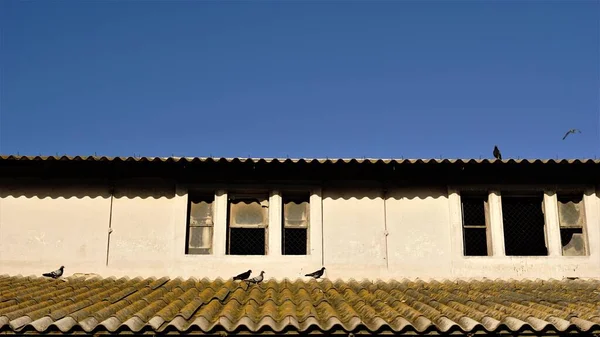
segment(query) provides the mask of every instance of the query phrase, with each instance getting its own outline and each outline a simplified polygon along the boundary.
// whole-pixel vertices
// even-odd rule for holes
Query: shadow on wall
[[[429,199],[447,198],[447,186],[432,186],[430,187],[388,187],[387,190],[386,200],[399,200],[403,198],[411,200],[416,199],[422,200]],[[366,199],[372,200],[384,197],[383,196],[383,189],[380,185],[379,187],[364,187],[360,188],[338,187],[327,187],[324,191],[324,197],[329,199],[338,200],[355,200]]]
[[[102,198],[106,199],[111,197],[112,186],[105,182],[52,181],[46,180],[27,180],[25,181],[5,181],[0,184],[0,198],[15,197],[37,198],[41,199],[48,198],[54,199],[63,198],[65,199],[74,198],[80,199],[85,198]],[[151,198],[155,199],[164,198],[171,199],[175,197],[176,193],[175,183],[171,181],[157,180],[148,180],[122,181],[114,182],[114,197],[118,199],[123,198],[131,199],[138,198],[144,199]]]

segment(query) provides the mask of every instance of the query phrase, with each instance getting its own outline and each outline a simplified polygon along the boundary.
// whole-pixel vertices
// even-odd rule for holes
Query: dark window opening
[[[543,256],[548,255],[548,250],[546,246],[545,222],[543,210],[543,195],[541,194],[526,196],[502,196],[502,205],[504,236],[505,250],[507,256]]]
[[[583,198],[583,193],[574,194],[558,193],[557,195],[559,219],[562,249],[562,256],[584,256],[587,254],[586,245],[586,240],[584,230],[585,222],[585,212]]]
[[[193,192],[189,194],[186,238],[186,254],[212,254],[212,250],[213,230],[214,226],[213,219],[213,208],[214,194],[201,194]]]
[[[230,242],[228,255],[266,255],[265,246],[265,229],[261,228],[230,228],[229,236]]]
[[[282,228],[283,226],[282,237],[282,255],[307,255],[308,249],[309,212],[309,193],[300,194],[284,193],[282,200],[283,205]]]
[[[487,195],[483,194],[475,194],[471,195],[463,194],[461,196],[462,211],[464,256],[485,256],[489,255],[489,238],[488,240],[489,235],[487,223]]]
[[[227,254],[232,255],[266,255],[267,249],[268,203],[268,199],[267,195],[255,194],[238,195],[234,194],[230,196],[228,204],[228,224],[227,247]]]

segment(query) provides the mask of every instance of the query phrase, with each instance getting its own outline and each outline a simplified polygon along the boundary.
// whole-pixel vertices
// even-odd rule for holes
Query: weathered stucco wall
[[[446,277],[452,273],[451,248],[449,239],[450,235],[447,189],[446,187],[433,188],[410,189],[410,188],[393,189],[387,192],[386,206],[388,238],[389,271],[391,277]]]
[[[339,277],[355,277],[360,274],[362,278],[368,275],[362,271],[368,271],[372,277],[376,277],[386,270],[384,209],[382,191],[378,189],[362,188],[364,189],[325,189],[323,195],[323,225],[324,255],[325,265],[329,270],[329,275],[335,275]]]
[[[3,184],[0,189],[0,272],[14,274],[37,274],[43,270],[53,270],[63,264],[71,269],[82,269],[101,270],[105,264],[108,232],[110,201],[108,188],[98,187],[73,188],[57,185],[35,186],[20,186]]]
[[[461,231],[456,219],[456,198],[445,187],[412,189],[406,188],[389,189],[386,193],[380,188],[329,188],[313,192],[310,201],[311,213],[310,256],[283,256],[274,249],[266,256],[225,256],[227,191],[219,191],[215,204],[214,255],[185,255],[185,242],[187,207],[187,189],[167,184],[145,187],[138,185],[116,186],[112,199],[109,187],[19,186],[1,186],[0,198],[0,273],[38,275],[64,264],[67,276],[76,273],[96,273],[106,276],[137,276],[228,277],[251,268],[255,275],[263,269],[267,277],[296,278],[320,268],[323,260],[330,278],[450,278],[459,277],[518,278],[522,277],[559,278],[566,276],[600,277],[600,203],[595,193],[585,196],[590,256],[580,257],[462,257]],[[269,242],[275,247],[282,233],[275,227],[269,229]],[[273,206],[280,197],[275,193],[270,196]],[[270,209],[274,218],[281,209]],[[109,243],[109,225],[112,230]]]

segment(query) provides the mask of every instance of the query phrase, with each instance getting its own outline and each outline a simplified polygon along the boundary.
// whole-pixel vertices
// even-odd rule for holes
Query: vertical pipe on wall
[[[113,184],[110,189],[110,204],[109,213],[108,230],[108,234],[107,232],[108,237],[107,241],[106,260],[106,266],[108,266],[109,262],[109,261],[110,239],[112,231],[112,217],[113,207],[114,191],[115,189]]]
[[[324,216],[323,202],[324,190],[324,184],[322,181],[321,188],[320,196],[321,214],[321,266],[325,266],[324,257],[325,253],[324,246],[324,240],[325,242],[324,235],[324,220],[323,222]]]
[[[387,188],[384,182],[382,190],[383,191],[382,196],[383,196],[384,224],[385,247],[385,251],[386,269],[389,269],[388,240],[388,234],[389,236],[387,225]]]

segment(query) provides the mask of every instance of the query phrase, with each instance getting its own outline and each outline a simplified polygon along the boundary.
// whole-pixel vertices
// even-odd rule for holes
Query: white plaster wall
[[[110,201],[108,188],[96,187],[77,188],[61,186],[19,187],[4,185],[0,188],[0,273],[17,274],[30,274],[39,275],[43,272],[54,270],[64,264],[67,273],[82,269],[91,270],[98,270],[104,266],[107,246],[107,232],[109,217],[109,205]]]
[[[324,191],[317,190],[311,197],[310,256],[283,256],[275,253],[265,256],[225,256],[227,193],[221,190],[215,203],[214,255],[185,255],[185,241],[187,201],[187,190],[173,185],[149,188],[117,186],[112,208],[109,262],[106,267],[106,253],[111,200],[108,188],[90,187],[69,188],[61,187],[12,188],[3,186],[0,192],[0,273],[34,275],[65,265],[67,276],[76,273],[95,273],[105,276],[150,276],[227,278],[251,268],[255,275],[263,269],[267,278],[297,278],[320,268],[323,259],[327,270],[326,277],[347,279],[432,278],[561,278],[565,276],[600,277],[600,203],[596,193],[586,196],[590,256],[582,257],[462,257],[461,235],[456,196],[447,194],[444,188],[390,189],[385,202],[381,188],[329,188]],[[271,194],[272,201],[278,198],[277,194]]]
[[[152,268],[159,270],[165,270],[169,268],[174,256],[173,252],[175,227],[179,225],[185,226],[185,224],[176,224],[173,211],[177,205],[177,199],[175,199],[175,185],[169,186],[144,187],[134,186],[116,186],[114,200],[113,198],[109,259],[109,268],[129,270]],[[185,217],[186,207],[182,211]]]
[[[384,207],[381,189],[335,189],[331,188],[323,191],[323,231],[325,267],[329,269],[328,276],[332,278],[343,278],[384,277],[386,269]]]
[[[451,272],[451,253],[448,201],[446,187],[437,188],[400,188],[388,190],[386,204],[388,236],[389,276],[398,278],[407,277],[447,277]]]

